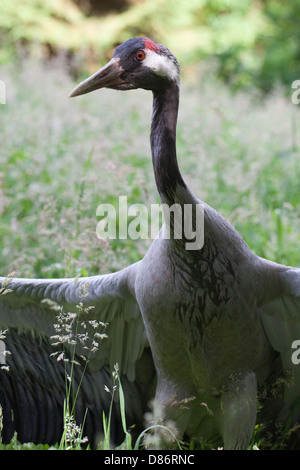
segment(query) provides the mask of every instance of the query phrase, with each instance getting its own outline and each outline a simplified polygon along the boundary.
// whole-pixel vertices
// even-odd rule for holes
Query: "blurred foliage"
[[[257,47],[263,51],[263,57],[261,65],[258,71],[257,81],[262,88],[266,90],[270,89],[275,81],[286,84],[290,86],[292,82],[300,77],[300,31],[299,27],[300,7],[300,0],[295,0],[291,2],[285,0],[263,0],[264,9],[264,13],[268,20],[268,31],[258,36],[257,41]]]
[[[46,57],[63,52],[72,60],[73,68],[82,69],[84,64],[92,68],[98,65],[99,57],[106,61],[115,45],[137,35],[144,35],[164,44],[173,51],[183,66],[197,63],[207,58],[214,59],[220,76],[235,86],[254,84],[267,91],[277,81],[290,86],[291,82],[300,76],[299,64],[300,40],[298,21],[300,10],[300,0],[290,2],[282,0],[196,0],[130,0],[116,0],[112,2],[98,0],[21,0],[17,3],[10,0],[0,0],[0,38],[2,46],[0,53],[0,63],[25,50],[35,55]]]
[[[260,18],[261,31],[255,30],[255,39],[251,48],[245,47],[241,44],[237,44],[230,48],[226,48],[219,58],[218,65],[221,76],[238,84],[250,83],[255,85],[266,92],[271,90],[276,84],[282,84],[286,86],[290,89],[292,82],[300,77],[300,32],[299,28],[300,0],[295,0],[292,2],[285,0],[261,0],[260,5],[260,12],[264,16]]]

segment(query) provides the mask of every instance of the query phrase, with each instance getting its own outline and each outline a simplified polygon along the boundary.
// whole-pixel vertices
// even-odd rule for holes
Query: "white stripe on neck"
[[[179,84],[180,78],[180,74],[178,66],[172,61],[172,59],[148,49],[146,52],[146,57],[144,60],[144,65],[148,67],[153,70],[156,74],[160,76],[167,77]]]

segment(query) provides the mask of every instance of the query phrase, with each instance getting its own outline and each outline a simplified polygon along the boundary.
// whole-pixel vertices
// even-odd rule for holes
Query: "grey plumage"
[[[52,408],[60,410],[59,405],[54,403],[61,395],[61,388],[49,390],[54,383],[59,384],[64,374],[55,360],[48,358],[51,350],[49,338],[55,334],[53,327],[56,315],[45,299],[62,305],[65,310],[78,313],[80,319],[93,319],[108,323],[107,337],[89,363],[86,378],[83,383],[77,413],[82,417],[84,408],[89,404],[92,416],[97,415],[97,410],[107,409],[107,398],[103,394],[103,386],[115,363],[119,364],[127,398],[126,407],[130,423],[142,424],[149,400],[155,396],[156,409],[161,411],[164,417],[175,420],[179,433],[206,439],[222,435],[225,449],[246,449],[249,443],[256,423],[258,394],[262,388],[280,376],[294,376],[292,385],[286,378],[282,402],[272,399],[268,401],[271,418],[286,421],[300,397],[300,370],[291,360],[293,340],[300,339],[300,270],[274,263],[256,256],[233,227],[216,211],[196,198],[185,184],[178,167],[176,153],[176,126],[179,96],[179,66],[173,55],[163,47],[145,38],[135,38],[117,48],[110,63],[76,88],[71,96],[86,93],[102,86],[125,90],[139,87],[152,90],[154,99],[151,132],[151,145],[155,179],[161,200],[164,204],[189,204],[194,208],[201,204],[204,209],[204,245],[200,250],[185,250],[185,240],[177,240],[172,230],[170,240],[157,236],[143,260],[117,273],[88,278],[59,280],[33,280],[13,279],[8,286],[10,292],[0,298],[0,328],[9,328],[7,346],[15,350],[13,355],[5,356],[0,347],[0,357],[9,363],[12,373],[2,370],[0,374],[0,402],[6,413],[5,423],[8,437],[14,429],[38,441],[55,440],[60,432],[55,428],[50,436],[36,429],[40,420],[44,423],[38,428],[44,430]],[[91,416],[87,432],[91,440],[102,430]],[[34,424],[28,428],[28,412],[37,405]],[[25,382],[28,396],[27,404],[21,410],[20,404]],[[77,310],[80,303],[85,307],[95,307],[87,315]],[[39,384],[37,393],[32,385],[27,387],[29,375]],[[15,421],[9,418],[9,407],[15,407]],[[22,375],[22,368],[28,369],[28,378]],[[121,422],[116,408],[115,423]],[[44,367],[47,372],[47,378],[41,373]],[[78,354],[87,354],[83,348]]]
[[[106,276],[78,279],[46,280],[12,279],[8,284],[7,279],[0,278],[0,282],[7,284],[8,293],[0,297],[0,325],[8,330],[2,343],[10,354],[2,354],[2,371],[0,368],[0,402],[5,412],[2,439],[7,443],[15,430],[21,442],[32,441],[52,444],[60,440],[63,422],[63,408],[66,395],[67,376],[72,377],[71,408],[73,402],[72,398],[79,392],[76,402],[75,413],[78,423],[85,421],[85,434],[95,446],[102,434],[102,411],[108,416],[111,398],[110,394],[105,391],[105,386],[112,390],[111,372],[118,362],[125,395],[128,399],[127,414],[128,423],[140,424],[150,398],[148,393],[155,379],[153,366],[140,314],[135,302],[131,298],[125,285],[129,268],[122,272]],[[60,310],[54,308],[56,303],[63,307],[64,312],[77,313],[77,324],[73,326],[74,339],[89,328],[93,335],[93,328],[88,322],[98,320],[108,325],[98,330],[108,338],[99,339],[99,348],[90,356],[90,348],[86,351],[78,340],[76,347],[76,364],[71,372],[71,362],[73,358],[73,347],[68,340],[62,345],[57,344],[57,331],[54,327]],[[123,435],[119,407],[114,406],[111,437],[114,443],[120,443]],[[63,360],[57,362],[57,354],[64,351],[68,364]],[[139,370],[144,360],[148,366],[147,370]],[[89,356],[87,370],[82,356]],[[89,311],[86,307],[91,305],[95,308]]]

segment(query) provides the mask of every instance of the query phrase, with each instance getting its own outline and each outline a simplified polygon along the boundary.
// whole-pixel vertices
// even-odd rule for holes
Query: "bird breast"
[[[137,277],[136,294],[153,354],[159,380],[170,382],[170,390],[176,388],[178,393],[182,396],[198,395],[215,390],[226,382],[232,373],[248,370],[254,364],[259,370],[261,357],[268,357],[268,344],[260,321],[253,306],[248,305],[240,294],[239,280],[235,276],[233,268],[229,266],[225,256],[218,255],[213,263],[205,259],[205,255],[196,262],[178,254],[175,259],[169,240],[156,240],[140,265],[140,271]],[[251,366],[248,362],[251,357]],[[249,348],[254,350],[249,353]]]

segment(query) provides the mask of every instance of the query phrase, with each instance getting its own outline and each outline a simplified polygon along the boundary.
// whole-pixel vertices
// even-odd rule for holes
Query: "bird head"
[[[178,62],[171,52],[165,47],[147,38],[134,38],[125,42],[116,48],[111,60],[107,64],[81,83],[68,96],[73,97],[87,93],[105,87],[120,90],[127,90],[141,88],[154,91],[163,89],[175,83],[179,86],[180,78],[180,70]]]

